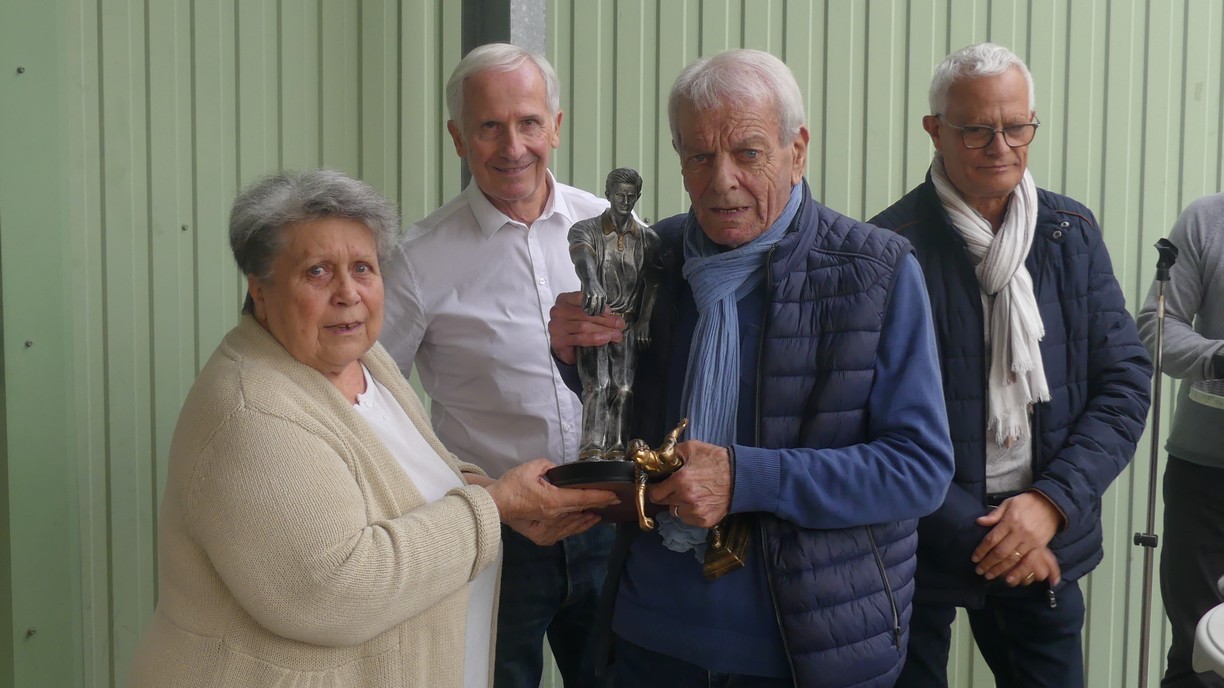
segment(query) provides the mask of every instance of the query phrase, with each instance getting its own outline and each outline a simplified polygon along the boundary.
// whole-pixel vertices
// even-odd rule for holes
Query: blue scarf
[[[684,262],[682,273],[690,285],[698,312],[698,320],[693,333],[680,405],[689,419],[689,438],[727,447],[734,442],[739,397],[740,343],[737,302],[759,285],[764,278],[767,254],[786,232],[797,213],[802,197],[803,184],[793,186],[784,211],[767,231],[749,242],[730,250],[724,250],[710,240],[696,223],[694,214],[690,212],[684,230]],[[676,551],[696,550],[700,561],[704,555],[705,529],[685,525],[667,514],[660,514],[660,530],[665,546]]]
[[[737,302],[764,280],[766,255],[786,232],[794,218],[801,199],[801,185],[796,185],[782,214],[767,231],[751,241],[732,250],[722,250],[704,234],[690,215],[684,231],[684,262],[682,273],[690,285],[699,316],[692,338],[681,403],[690,421],[689,437],[720,446],[727,446],[734,442],[738,403],[740,367],[740,338]]]

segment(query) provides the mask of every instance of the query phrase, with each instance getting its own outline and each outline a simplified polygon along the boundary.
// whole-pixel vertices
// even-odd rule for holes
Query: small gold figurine
[[[652,450],[642,439],[635,439],[630,442],[629,449],[629,458],[641,469],[646,472],[652,477],[656,477],[669,475],[683,466],[684,460],[675,454],[679,436],[688,425],[688,418],[683,418],[676,427],[666,435],[664,441],[657,450]]]
[[[645,514],[645,490],[649,480],[666,477],[684,465],[684,460],[674,452],[680,435],[688,425],[688,418],[683,418],[675,428],[666,435],[664,441],[657,450],[653,450],[641,439],[633,439],[628,446],[628,457],[635,465],[636,498],[640,529],[644,531],[654,530],[655,520]]]

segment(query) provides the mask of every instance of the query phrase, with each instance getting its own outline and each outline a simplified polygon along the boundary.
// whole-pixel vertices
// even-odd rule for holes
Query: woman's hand
[[[555,465],[546,459],[536,459],[512,469],[485,487],[498,507],[501,520],[514,527],[516,522],[548,521],[587,510],[619,504],[619,500],[614,493],[604,490],[580,489],[562,489],[554,486],[545,479],[544,473]],[[582,521],[574,519],[575,523],[562,522],[549,528],[550,532],[564,532]],[[515,528],[530,538],[532,535]]]
[[[486,475],[467,472],[462,472],[462,476],[466,484],[484,487],[491,484],[495,481]]]
[[[581,533],[598,524],[602,519],[598,514],[587,512],[578,512],[546,520],[516,521],[508,521],[507,525],[537,545],[544,546],[550,546],[568,537]]]

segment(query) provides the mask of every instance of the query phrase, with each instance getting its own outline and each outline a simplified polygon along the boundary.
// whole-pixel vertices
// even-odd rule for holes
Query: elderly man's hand
[[[568,537],[581,533],[598,524],[602,519],[599,515],[588,512],[579,512],[544,520],[522,520],[508,521],[507,525],[536,544],[542,546],[550,546]]]
[[[576,346],[594,347],[621,341],[626,324],[622,317],[614,314],[605,307],[602,315],[590,316],[584,310],[584,299],[581,292],[568,292],[559,294],[554,305],[551,309],[548,328],[552,350],[557,358],[567,365],[574,365],[577,359]]]
[[[729,512],[732,494],[733,477],[731,471],[728,449],[691,439],[676,446],[676,453],[684,459],[685,465],[666,479],[650,488],[649,497],[653,503],[668,505],[674,515],[686,524],[709,528],[715,526],[725,518]]]
[[[1019,494],[1003,501],[998,508],[977,519],[979,525],[992,528],[972,554],[975,571],[989,580],[1007,576],[1009,581],[1017,574],[1019,582],[1038,566],[1037,559],[1044,556],[1038,550],[1044,550],[1061,525],[1062,516],[1056,507],[1040,493],[1031,491]],[[1057,562],[1051,583],[1058,583]],[[1036,551],[1037,557],[1029,557]]]
[[[497,480],[485,486],[497,505],[501,520],[513,526],[513,522],[532,521],[544,521],[577,512],[619,504],[619,500],[614,493],[605,490],[557,488],[547,481],[543,474],[555,464],[545,459],[536,459],[510,470]]]
[[[1013,567],[1009,570],[1004,579],[1005,584],[1011,587],[1024,586],[1043,581],[1048,581],[1050,586],[1054,586],[1058,584],[1061,578],[1060,567],[1054,554],[1046,545],[1032,549]]]

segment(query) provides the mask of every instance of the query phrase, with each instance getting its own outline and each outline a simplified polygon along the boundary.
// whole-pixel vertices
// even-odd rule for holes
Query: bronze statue
[[[634,169],[618,168],[608,174],[604,191],[611,206],[602,215],[577,222],[571,228],[568,235],[571,256],[582,285],[583,309],[590,315],[600,315],[606,308],[623,317],[627,326],[622,340],[598,347],[580,347],[577,354],[577,366],[583,389],[583,425],[578,460],[624,460],[632,405],[632,386],[637,360],[637,350],[650,344],[649,324],[661,271],[658,253],[659,238],[651,228],[638,222],[632,212],[642,190],[642,178]]]

